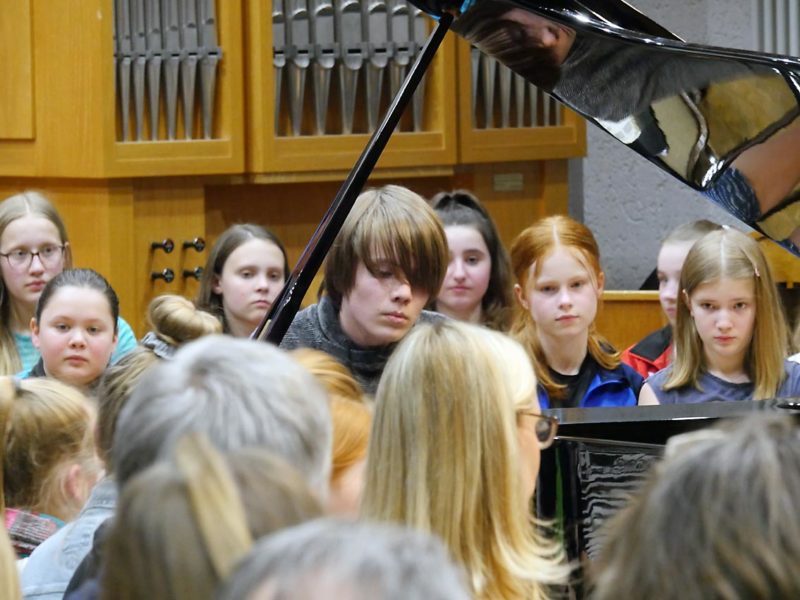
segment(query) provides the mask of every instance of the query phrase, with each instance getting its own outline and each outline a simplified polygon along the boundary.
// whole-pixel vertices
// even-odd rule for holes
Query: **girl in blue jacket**
[[[511,333],[523,344],[532,360],[539,383],[538,390],[539,401],[542,407],[591,407],[635,405],[643,380],[634,370],[620,362],[620,354],[595,330],[595,319],[604,286],[604,275],[600,266],[599,248],[591,231],[584,225],[566,216],[556,215],[539,220],[520,234],[511,247],[512,267],[517,280],[515,292],[519,305]]]

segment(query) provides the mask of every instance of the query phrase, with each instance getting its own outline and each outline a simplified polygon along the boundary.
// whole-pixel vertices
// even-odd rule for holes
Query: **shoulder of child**
[[[111,359],[111,364],[115,363],[124,356],[137,347],[138,344],[137,339],[131,327],[122,317],[118,317],[117,322],[117,345]]]
[[[280,347],[287,350],[303,347],[309,347],[309,344],[318,338],[321,334],[321,329],[319,321],[319,304],[314,304],[298,312],[287,330],[280,344]]]
[[[800,396],[800,363],[791,357],[784,362],[784,369],[786,374],[786,378],[784,382],[781,386],[778,392],[780,396]]]

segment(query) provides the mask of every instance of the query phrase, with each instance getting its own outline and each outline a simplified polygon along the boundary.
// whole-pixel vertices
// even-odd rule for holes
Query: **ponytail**
[[[178,443],[175,456],[176,465],[185,479],[187,499],[217,577],[222,580],[230,573],[235,563],[248,552],[253,543],[239,490],[225,461],[204,436],[193,432],[185,436]]]

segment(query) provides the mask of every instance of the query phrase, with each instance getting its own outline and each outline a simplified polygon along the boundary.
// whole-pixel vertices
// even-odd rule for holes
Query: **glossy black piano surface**
[[[569,557],[573,559],[595,558],[602,543],[603,523],[626,503],[629,496],[636,491],[652,465],[661,457],[667,440],[672,436],[710,426],[720,419],[735,418],[757,411],[776,411],[800,417],[800,405],[789,398],[769,401],[713,403],[695,405],[578,409],[554,409],[545,412],[558,416],[560,423],[558,436],[551,448],[543,452],[537,492],[537,512],[540,517],[555,521],[555,527],[563,533]]]

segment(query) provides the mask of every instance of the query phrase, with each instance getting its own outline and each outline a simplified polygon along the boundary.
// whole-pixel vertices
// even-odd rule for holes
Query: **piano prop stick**
[[[340,189],[305,249],[280,294],[251,337],[279,344],[293,319],[307,290],[353,205],[361,191],[424,75],[452,22],[452,15],[444,14],[413,64],[402,86],[354,167]]]

